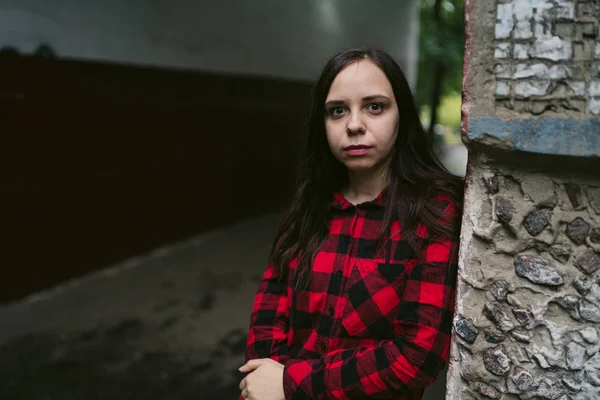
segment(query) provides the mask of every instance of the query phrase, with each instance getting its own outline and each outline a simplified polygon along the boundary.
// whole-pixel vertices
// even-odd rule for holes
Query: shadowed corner
[[[237,381],[241,374],[234,369],[230,371],[232,378],[225,383],[220,371],[215,371],[216,363],[210,360],[195,363],[175,354],[164,351],[139,352],[138,348],[143,330],[116,336],[110,329],[102,331],[74,333],[68,336],[55,333],[30,334],[10,341],[0,348],[2,386],[0,392],[3,399],[41,399],[54,398],[67,400],[72,399],[93,398],[134,399],[160,398],[197,399],[200,393],[202,398],[223,399],[234,399],[239,393]],[[228,356],[219,352],[218,358]]]
[[[221,399],[234,399],[239,393],[238,385],[242,375],[235,366],[229,365],[223,360],[236,359],[244,353],[246,336],[243,330],[236,329],[226,334],[214,348],[204,350],[205,358],[189,357],[183,353],[171,350],[166,346],[148,347],[145,343],[149,338],[159,336],[161,328],[149,326],[139,319],[128,319],[111,326],[67,333],[47,332],[31,333],[11,339],[0,347],[0,380],[0,396],[5,400],[54,398],[69,400],[88,398],[136,399],[159,398],[197,399],[200,393],[202,398]],[[230,374],[228,378],[222,374]]]

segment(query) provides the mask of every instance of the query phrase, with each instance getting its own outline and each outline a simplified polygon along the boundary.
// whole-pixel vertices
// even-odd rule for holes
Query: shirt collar
[[[355,206],[351,203],[338,191],[333,194],[333,199],[330,203],[331,207],[335,209],[341,210],[345,210]],[[385,201],[388,195],[388,187],[386,187],[377,197],[372,200],[361,203],[356,206],[362,208],[367,207],[376,207],[383,208],[385,204]]]

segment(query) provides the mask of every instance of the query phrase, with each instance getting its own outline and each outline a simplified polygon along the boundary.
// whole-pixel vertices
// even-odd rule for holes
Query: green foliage
[[[439,116],[439,123],[445,126],[456,130],[460,129],[461,115],[461,97],[460,93],[456,92],[442,97],[440,105],[438,110]]]
[[[464,51],[464,36],[463,7],[462,0],[442,0],[440,16],[441,20],[439,24],[436,20],[434,13],[435,0],[419,0],[420,11],[419,68],[416,96],[417,103],[421,106],[427,106],[431,101],[433,78],[435,64],[438,60],[443,63],[445,73],[442,93],[442,97],[461,92],[462,71]]]
[[[448,128],[453,132],[459,132],[461,120],[461,94],[458,92],[454,92],[441,97],[438,109],[438,123]],[[420,108],[422,121],[429,121],[430,116],[431,114],[429,105],[424,105]]]

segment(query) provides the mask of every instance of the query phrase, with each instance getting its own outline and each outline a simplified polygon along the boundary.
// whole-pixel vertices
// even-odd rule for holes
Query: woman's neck
[[[343,191],[344,196],[351,204],[358,204],[375,199],[385,188],[388,184],[388,174],[384,171],[378,170],[380,171],[364,171],[360,172],[356,171],[349,171],[348,186]]]

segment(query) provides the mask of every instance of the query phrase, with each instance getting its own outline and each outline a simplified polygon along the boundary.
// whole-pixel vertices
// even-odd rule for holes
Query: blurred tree
[[[420,15],[419,59],[418,78],[416,92],[416,100],[420,107],[428,107],[430,117],[428,122],[430,134],[433,134],[433,128],[438,120],[438,109],[443,96],[461,92],[464,41],[463,0],[419,0]]]

